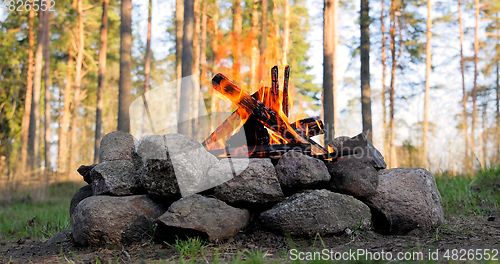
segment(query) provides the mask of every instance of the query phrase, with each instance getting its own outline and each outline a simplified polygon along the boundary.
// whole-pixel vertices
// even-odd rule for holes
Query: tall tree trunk
[[[423,164],[424,168],[429,169],[428,158],[428,133],[429,127],[428,114],[430,95],[430,78],[432,63],[432,57],[431,44],[432,34],[431,30],[432,26],[432,20],[431,16],[432,6],[431,0],[427,0],[427,32],[426,37],[427,35],[426,50],[426,69],[425,90],[424,109],[423,132]]]
[[[287,56],[289,52],[290,48],[290,25],[289,27],[290,21],[290,0],[284,0],[284,13],[285,17],[284,26],[283,47],[283,54],[284,60],[286,63],[287,59]]]
[[[103,0],[102,10],[103,8],[102,16],[102,20],[100,36],[99,53],[98,83],[97,94],[96,121],[94,153],[94,164],[98,163],[101,136],[102,124],[102,116],[104,96],[104,88],[106,84],[106,73],[107,51],[108,29],[108,18],[107,14],[109,5],[109,0]],[[150,31],[150,19],[148,22],[148,41],[149,43]]]
[[[468,97],[466,89],[465,80],[465,62],[464,58],[463,49],[464,36],[462,23],[461,0],[457,0],[458,4],[458,17],[460,36],[460,55],[461,59],[460,61],[461,67],[462,89],[463,95],[462,99],[463,113],[463,117],[462,128],[465,140],[465,153],[464,151],[465,156],[464,158],[465,172],[469,172],[471,167],[470,164],[471,164],[469,156],[469,146],[468,125],[468,121],[467,106]]]
[[[121,17],[120,34],[121,38],[120,57],[120,67],[119,90],[119,98],[118,121],[117,130],[123,131],[128,133],[130,130],[130,124],[129,109],[131,101],[131,90],[132,84],[131,77],[132,63],[131,58],[132,36],[131,20],[132,6],[131,0],[122,0],[121,9]]]
[[[44,31],[43,17],[45,12],[39,12],[39,29],[37,39],[37,43],[35,55],[35,61],[34,78],[32,102],[30,120],[29,147],[29,153],[31,157],[33,157],[31,168],[32,169],[38,168],[40,164],[39,145],[40,117],[40,105],[41,87],[43,56],[43,39],[45,34]]]
[[[50,8],[50,0],[47,4],[47,10],[43,12],[45,13],[43,22],[45,30],[44,41],[44,58],[45,62],[44,73],[44,90],[45,113],[45,140],[44,144],[45,164],[45,170],[49,172],[51,168],[50,161],[50,143],[51,131],[50,127],[51,121],[50,93],[50,49],[49,45],[50,39],[50,12],[48,11]]]
[[[73,105],[73,111],[71,123],[71,132],[70,155],[70,161],[69,163],[70,173],[73,174],[75,170],[76,166],[76,159],[78,152],[77,143],[78,131],[77,127],[78,123],[80,100],[81,84],[84,47],[85,40],[84,39],[84,33],[83,10],[83,0],[78,0],[77,6],[78,16],[78,51],[76,63],[75,80],[75,85]]]
[[[370,36],[369,27],[370,23],[369,10],[369,0],[361,0],[360,23],[360,33],[361,37],[360,41],[361,43],[360,48],[361,70],[360,68],[361,84],[361,97],[362,109],[363,131],[367,136],[367,138],[372,142],[372,121],[371,100],[370,77],[370,55],[369,57],[370,49]]]
[[[186,77],[192,75],[193,46],[193,35],[195,19],[194,16],[194,0],[184,0],[184,22],[183,33],[182,66],[182,77]],[[179,103],[180,107],[178,121],[178,133],[188,135],[190,130],[190,122],[184,122],[189,120],[190,100],[190,95],[192,91],[190,86],[190,82],[182,81],[181,86],[180,102]]]
[[[382,117],[383,125],[383,133],[382,135],[383,139],[384,157],[389,157],[388,130],[387,117],[386,100],[386,96],[387,92],[385,80],[386,76],[386,32],[384,20],[385,16],[384,0],[381,0],[381,13],[380,17],[381,25],[382,43],[381,50],[382,74],[382,89],[381,93],[382,97],[382,107],[383,119]]]
[[[213,53],[213,57],[212,70],[211,68],[212,75],[215,75],[218,69],[217,67],[219,59],[218,56],[218,23],[219,19],[218,6],[218,2],[214,0],[213,17],[212,15],[213,32],[212,36],[211,43]],[[218,100],[215,96],[213,96],[214,89],[209,89],[211,98],[211,113],[216,113],[211,115],[212,126],[216,126],[214,127],[210,128],[213,130],[219,124],[223,121],[219,120],[221,115],[217,113],[218,112],[220,112],[220,104]]]
[[[29,12],[28,23],[28,43],[29,47],[28,54],[27,86],[25,98],[25,102],[21,128],[22,133],[21,138],[22,143],[21,152],[21,170],[22,174],[25,174],[27,170],[26,169],[28,157],[28,139],[30,123],[30,119],[32,99],[33,77],[33,52],[34,42],[33,21],[35,13],[32,7]]]
[[[145,64],[144,68],[145,74],[145,81],[144,92],[148,92],[150,89],[150,78],[151,58],[151,30],[152,10],[152,0],[149,0],[148,17],[147,41],[146,45]]]
[[[268,18],[267,14],[268,8],[268,0],[261,0],[262,17],[261,34],[259,50],[260,50],[260,63],[259,70],[258,75],[259,73],[258,79],[263,79],[264,74],[268,72],[267,71],[264,66],[263,68],[264,62],[264,55],[267,44]]]
[[[194,51],[192,73],[195,78],[198,79],[199,84],[200,70],[200,59],[201,55],[200,42],[201,29],[200,2],[202,0],[194,0],[194,10],[195,22],[194,26],[193,47]],[[192,126],[192,136],[197,139],[197,134],[200,132],[198,122],[199,110],[200,90],[200,86],[196,87],[193,87],[192,102],[191,100],[192,108],[191,114]]]
[[[498,152],[496,163],[500,162],[500,108],[500,60],[499,56],[500,56],[499,52],[500,46],[500,28],[497,24],[497,37],[496,58],[497,56],[496,63],[496,132],[497,154]],[[498,22],[499,17],[497,13],[497,20]]]
[[[242,50],[241,40],[242,26],[241,2],[242,0],[233,0],[233,66],[232,68],[233,72],[234,80],[241,85],[241,74],[240,70],[242,58],[241,50]]]
[[[324,21],[323,28],[324,40],[323,77],[323,101],[324,121],[326,130],[325,137],[325,144],[326,144],[334,139],[336,126],[335,125],[335,119],[337,119],[335,108],[335,98],[336,94],[335,91],[336,87],[335,78],[335,62],[337,26],[337,18],[338,0],[325,0],[324,5],[324,10],[323,17]]]
[[[488,104],[487,100],[488,100],[486,93],[484,96],[484,102],[482,116],[482,125],[483,129],[482,138],[482,144],[481,142],[482,147],[481,164],[483,169],[486,169],[487,165],[487,153],[488,133],[488,129],[487,110]]]
[[[258,37],[257,39],[258,33],[258,6],[259,0],[254,0],[253,3],[252,17],[251,40],[252,52],[251,50],[250,69],[250,80],[249,91],[253,92],[258,89],[259,89],[258,85],[258,72],[257,72],[259,61],[259,54],[260,56],[258,45]]]
[[[390,116],[389,120],[390,128],[390,152],[389,167],[393,168],[397,167],[396,158],[395,133],[394,107],[395,93],[395,88],[396,66],[397,68],[396,61],[396,5],[395,0],[392,0],[390,10],[390,31],[389,29],[390,37],[391,61],[392,68],[391,69],[391,81],[389,90],[390,96]]]
[[[70,41],[68,52],[67,72],[66,77],[66,82],[64,90],[64,102],[60,133],[58,143],[58,173],[65,173],[68,167],[68,160],[67,145],[68,147],[67,139],[68,129],[70,117],[70,108],[72,89],[72,74],[74,63],[73,54],[72,41]]]
[[[206,51],[207,41],[207,35],[208,17],[207,13],[208,9],[208,6],[207,1],[203,1],[202,9],[201,28],[201,39],[200,60],[201,69],[200,78],[200,84],[204,83],[206,79],[207,61]]]
[[[177,80],[179,80],[177,83],[177,112],[179,112],[180,106],[181,83],[180,80],[182,77],[182,53],[183,35],[184,13],[184,4],[183,0],[176,0],[175,20],[176,34],[176,44],[175,48],[176,52],[176,68]]]
[[[477,87],[478,67],[478,63],[479,41],[478,35],[479,25],[479,0],[475,0],[475,19],[474,44],[474,83],[472,93],[472,98],[473,106],[472,113],[471,136],[471,152],[473,158],[475,154],[475,128],[477,116]]]

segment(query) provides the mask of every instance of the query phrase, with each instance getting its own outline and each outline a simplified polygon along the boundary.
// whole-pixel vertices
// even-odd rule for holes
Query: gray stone
[[[143,137],[134,151],[134,164],[138,170],[142,184],[150,194],[163,197],[176,197],[180,195],[187,196],[214,187],[214,185],[210,185],[210,180],[207,176],[207,171],[219,160],[207,151],[204,147],[193,139],[184,135],[178,134],[167,134],[165,135],[155,135]]]
[[[361,133],[356,136],[351,138],[343,136],[336,138],[331,142],[327,144],[332,147],[336,151],[354,151],[357,153],[353,155],[346,156],[339,158],[340,160],[345,159],[358,159],[370,164],[377,170],[384,169],[386,168],[386,164],[382,155],[372,144],[367,138],[364,133]]]
[[[293,190],[304,189],[320,185],[325,185],[322,187],[326,187],[331,177],[324,162],[318,159],[296,152],[287,152],[279,159],[278,163],[275,167],[279,182],[283,190]]]
[[[208,173],[208,177],[227,177],[234,176],[234,178],[214,188],[215,197],[231,204],[263,204],[280,201],[284,199],[284,195],[278,181],[274,167],[270,159],[240,159],[234,158],[232,159],[223,159],[216,164]],[[236,173],[232,173],[233,168]],[[222,176],[225,172],[226,176]]]
[[[375,195],[368,198],[366,202],[372,209],[374,213],[374,228],[390,234],[405,234],[411,231],[415,230],[415,232],[428,231],[444,223],[444,210],[441,196],[437,188],[434,176],[426,170],[422,168],[395,168],[397,169],[380,170],[380,181],[379,186]]]
[[[139,177],[133,165],[133,163],[127,160],[114,160],[100,163],[94,167],[90,173],[90,176],[92,180],[92,185],[93,195],[98,195],[107,194],[120,196],[136,194],[140,192],[142,187]]]
[[[72,216],[77,205],[83,200],[89,197],[93,196],[92,188],[90,184],[89,184],[80,188],[73,196],[70,203],[70,208],[69,213],[70,211],[70,216]]]
[[[75,243],[82,246],[91,245],[100,245],[111,244],[111,245],[132,243],[152,236],[152,226],[155,220],[167,210],[161,205],[156,203],[145,195],[137,195],[135,196],[114,197],[112,196],[92,196],[80,202],[71,218],[72,231]]]
[[[90,175],[91,170],[98,164],[94,164],[92,165],[87,166],[85,165],[81,165],[77,170],[80,175],[83,176],[84,181],[89,184],[92,182]]]
[[[263,225],[270,230],[279,233],[288,233],[294,236],[310,237],[318,234],[323,235],[343,233],[347,228],[352,230],[357,229],[366,229],[370,227],[371,223],[371,216],[370,209],[365,204],[351,196],[335,193],[322,189],[324,190],[310,190],[290,196],[270,209],[261,213],[259,218]]]
[[[333,191],[352,195],[358,198],[365,198],[375,194],[378,184],[378,178],[379,176],[377,170],[362,160],[349,158],[350,159],[342,159],[335,162],[325,163],[331,176],[329,189],[333,190]]]
[[[99,163],[108,161],[121,160],[127,160],[132,162],[131,149],[134,145],[137,140],[131,135],[125,132],[121,131],[115,131],[105,135],[101,140],[99,152]]]
[[[68,242],[70,241],[72,236],[71,229],[72,228],[67,228],[63,230],[62,230],[56,234],[44,243],[47,245],[59,244],[64,242]]]
[[[248,211],[244,209],[235,208],[228,205],[222,201],[212,198],[208,198],[195,194],[181,199],[175,202],[171,205],[166,213],[159,217],[157,221],[158,225],[157,232],[159,236],[164,237],[185,234],[190,234],[194,230],[207,237],[212,241],[218,241],[231,238],[237,234],[242,229],[246,227],[249,221],[250,215]]]

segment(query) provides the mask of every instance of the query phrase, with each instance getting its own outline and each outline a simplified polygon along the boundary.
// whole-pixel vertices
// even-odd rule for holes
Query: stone
[[[374,227],[382,232],[390,234],[406,234],[411,231],[420,232],[426,232],[444,223],[444,211],[442,199],[437,187],[434,176],[429,172],[422,168],[394,168],[396,169],[380,170],[380,181],[376,194],[370,197],[365,201],[370,207],[374,215]]]
[[[171,205],[166,213],[159,217],[157,221],[158,225],[156,233],[159,237],[172,237],[189,234],[193,234],[193,230],[197,234],[212,241],[220,241],[234,237],[240,230],[246,227],[249,221],[250,215],[248,210],[236,208],[228,205],[224,202],[214,198],[209,198],[196,194],[183,198],[175,202]]]
[[[351,195],[358,198],[365,198],[375,194],[378,184],[378,178],[379,176],[377,170],[372,166],[359,159],[353,159],[341,159],[340,161],[325,163],[331,178],[328,190],[329,189],[333,191]]]
[[[138,170],[142,184],[150,194],[157,196],[171,198],[169,197],[187,196],[214,187],[207,175],[208,170],[219,160],[215,156],[211,154],[199,143],[193,139],[184,135],[178,134],[167,134],[163,135],[151,135],[143,137],[134,151],[134,164]]]
[[[99,163],[108,161],[121,160],[127,160],[132,162],[131,150],[137,140],[133,136],[128,133],[121,131],[115,131],[105,135],[101,140],[99,151]]]
[[[151,238],[152,234],[154,221],[167,210],[161,205],[156,203],[146,195],[124,196],[119,197],[102,195],[104,196],[92,196],[80,202],[75,209],[74,213],[71,217],[72,232],[75,243],[82,246],[110,245],[128,244],[134,242],[140,241],[145,238]]]
[[[278,179],[282,189],[285,190],[295,190],[304,189],[316,186],[321,186],[326,187],[331,177],[325,164],[323,161],[303,154],[298,152],[286,152],[279,160],[275,167]]]
[[[334,139],[332,142],[328,143],[328,146],[332,147],[336,151],[340,151],[340,152],[348,150],[354,151],[357,153],[352,155],[341,157],[338,159],[352,159],[354,158],[362,160],[367,163],[371,164],[376,170],[384,169],[387,167],[383,157],[381,153],[377,150],[367,138],[364,133],[361,133],[356,136],[351,138],[343,136]]]
[[[260,214],[259,219],[263,226],[274,232],[289,234],[293,236],[307,237],[311,237],[317,234],[321,235],[340,234],[347,230],[366,229],[370,227],[371,223],[371,216],[370,209],[365,204],[351,196],[336,193],[323,189],[321,190],[309,190],[295,194],[287,198],[270,209]]]
[[[281,188],[273,165],[270,159],[266,158],[260,159],[240,159],[236,158],[228,159],[226,158],[216,163],[212,169],[208,173],[208,177],[225,177],[234,176],[234,178],[214,188],[214,193],[215,197],[230,204],[253,205],[260,205],[274,202],[278,202],[284,199],[284,195]],[[226,174],[226,176],[221,176],[221,174]],[[235,172],[232,172],[233,168]]]
[[[77,171],[83,178],[86,183],[91,184],[92,181],[90,177],[90,174],[91,170],[98,164],[95,164],[87,166],[85,165],[81,165],[77,170]]]
[[[127,160],[114,160],[100,163],[94,167],[90,173],[92,184],[93,195],[102,195],[104,194],[122,196],[136,194],[140,193],[142,190],[142,186],[138,175],[134,167],[133,163]]]
[[[80,188],[73,196],[70,203],[70,207],[69,212],[70,212],[70,216],[73,215],[75,209],[78,204],[83,200],[89,197],[93,196],[92,188],[90,184],[89,184]]]
[[[72,236],[71,229],[72,228],[66,228],[57,233],[52,237],[45,242],[46,245],[60,244],[64,242],[68,242],[70,241]]]

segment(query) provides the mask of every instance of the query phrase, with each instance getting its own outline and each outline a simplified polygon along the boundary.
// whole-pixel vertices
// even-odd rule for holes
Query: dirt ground
[[[289,260],[292,256],[289,250],[294,248],[300,251],[320,251],[326,248],[332,252],[346,252],[350,250],[365,249],[371,252],[390,252],[394,258],[398,252],[423,252],[424,260],[428,260],[428,253],[439,250],[439,262],[447,262],[443,255],[447,250],[476,249],[500,249],[500,211],[484,219],[473,217],[446,217],[446,224],[429,234],[414,234],[407,236],[393,236],[381,235],[371,231],[355,231],[350,234],[344,234],[337,236],[319,237],[306,239],[294,238],[288,238],[264,231],[255,223],[232,239],[222,244],[205,249],[205,258],[199,256],[198,260],[204,262],[213,260],[218,248],[218,261],[229,261],[234,260],[239,252],[263,252],[266,259],[280,261]],[[26,240],[10,241],[1,240],[0,245],[0,263],[54,263],[67,263],[73,261],[77,263],[96,263],[97,259],[101,263],[142,263],[171,261],[177,263],[179,256],[178,251],[165,244],[149,242],[125,246],[110,246],[103,248],[75,247],[69,239],[61,243],[49,245],[45,242],[27,239]]]

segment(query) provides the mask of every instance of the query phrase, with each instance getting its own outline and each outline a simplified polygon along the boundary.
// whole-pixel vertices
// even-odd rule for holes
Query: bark
[[[200,85],[205,82],[206,75],[207,59],[206,55],[207,37],[207,27],[208,19],[207,10],[208,6],[207,1],[203,1],[202,11],[201,26],[201,38],[200,59],[201,70],[200,79]]]
[[[268,12],[268,0],[261,0],[262,20],[261,31],[260,44],[259,48],[260,52],[260,66],[258,69],[258,75],[259,73],[258,79],[262,80],[264,75],[266,72],[265,67],[263,67],[264,63],[264,55],[267,43],[268,19],[267,10]]]
[[[40,105],[41,87],[43,56],[43,39],[45,34],[44,31],[43,17],[45,12],[40,12],[39,19],[39,29],[37,39],[37,43],[35,56],[34,83],[33,84],[31,113],[30,116],[29,148],[29,156],[33,158],[31,162],[31,168],[32,170],[40,166],[39,143],[40,119]]]
[[[289,27],[290,19],[290,0],[284,0],[284,13],[285,17],[284,26],[283,47],[283,54],[284,60],[286,63],[287,59],[287,56],[289,52],[290,48],[290,25]]]
[[[82,67],[83,61],[84,45],[85,41],[84,36],[83,7],[83,0],[78,0],[77,6],[78,14],[78,48],[76,64],[75,77],[75,86],[73,102],[73,111],[71,123],[71,130],[70,153],[70,159],[69,163],[70,173],[74,173],[76,166],[76,158],[79,151],[77,146],[78,138],[78,122],[79,114],[78,112],[80,104],[81,81],[82,77]]]
[[[466,89],[465,80],[465,62],[464,58],[463,49],[464,36],[462,23],[461,0],[457,0],[458,4],[458,17],[460,36],[460,52],[461,62],[460,60],[461,68],[462,88],[463,96],[462,100],[463,112],[463,119],[462,128],[465,139],[465,153],[464,151],[465,156],[464,158],[465,172],[469,172],[470,168],[471,168],[470,164],[471,164],[469,156],[469,147],[468,124],[468,118],[467,107],[468,97]]]
[[[33,52],[34,42],[33,21],[35,13],[31,7],[29,14],[28,21],[28,43],[29,47],[28,54],[27,84],[25,99],[24,110],[21,127],[21,140],[22,144],[21,149],[21,171],[23,175],[27,172],[26,168],[28,157],[28,137],[29,133],[30,119],[32,99],[33,77]]]
[[[474,156],[475,150],[475,128],[477,116],[477,88],[478,66],[478,62],[479,40],[478,36],[479,24],[479,0],[475,0],[475,19],[474,44],[474,81],[472,93],[472,98],[473,106],[472,113],[471,136],[471,140],[470,144],[471,148],[471,155]]]
[[[370,50],[370,36],[369,27],[370,23],[369,10],[369,0],[361,0],[360,25],[360,33],[361,37],[360,41],[361,43],[360,50],[361,70],[360,68],[361,84],[361,92],[362,114],[362,119],[363,131],[369,140],[372,141],[372,121],[371,100],[370,77],[370,70],[369,66],[370,62],[370,58],[369,54]]]
[[[496,58],[497,56],[496,63],[496,133],[497,153],[500,153],[500,61],[498,52],[499,48],[498,46],[500,41],[500,27],[497,26],[497,53]],[[498,157],[497,158],[496,162],[498,163],[500,161]],[[498,15],[497,14],[497,19],[499,19]]]
[[[193,44],[194,22],[195,24],[194,11],[194,0],[184,0],[184,16],[183,39],[182,62],[182,77],[184,77],[192,75]],[[190,100],[191,88],[188,82],[181,82],[181,90],[179,106],[180,107],[178,121],[178,133],[189,135],[190,129],[190,122],[183,122],[189,120]]]
[[[432,6],[431,0],[427,0],[427,32],[426,37],[427,35],[426,50],[426,69],[425,90],[424,109],[423,132],[423,164],[424,168],[429,169],[428,158],[428,131],[429,129],[428,112],[430,100],[430,79],[432,59],[431,43],[432,35],[431,29],[432,27],[432,20],[431,16]]]
[[[45,111],[44,110],[45,118],[45,122],[44,126],[45,130],[44,154],[45,158],[45,170],[49,172],[51,168],[50,161],[50,143],[51,131],[50,127],[51,121],[50,93],[50,49],[49,45],[50,39],[50,14],[48,10],[50,9],[50,0],[47,4],[47,11],[44,11],[44,22],[43,20],[45,30],[44,33],[44,47],[43,45],[44,53],[44,58],[45,62],[44,69],[44,85],[45,89],[44,93]]]
[[[146,45],[145,64],[144,70],[145,72],[145,81],[144,92],[148,92],[150,89],[150,78],[151,58],[151,30],[152,10],[152,0],[149,0],[148,17],[147,41]]]
[[[104,88],[106,85],[106,74],[107,52],[108,28],[108,18],[107,14],[109,5],[109,0],[103,0],[103,4],[102,21],[100,32],[99,55],[98,82],[97,95],[96,118],[95,138],[94,153],[94,164],[98,163],[101,136],[102,124],[102,115],[104,100]],[[148,35],[150,32],[150,19],[148,22]]]
[[[182,79],[182,44],[183,34],[184,12],[184,5],[183,0],[176,0],[175,20],[176,34],[176,47],[175,45],[176,53],[176,68],[177,80]],[[177,110],[179,113],[180,101],[181,84],[179,80],[177,83]]]
[[[217,67],[219,59],[218,56],[218,19],[219,21],[218,4],[215,0],[214,4],[212,20],[213,28],[213,34],[211,39],[211,43],[213,55],[213,59],[211,71],[213,76],[217,73],[218,67]],[[220,115],[215,113],[220,112],[220,104],[217,98],[213,94],[214,89],[209,89],[210,93],[211,103],[211,113],[214,113],[211,116],[212,126],[212,130],[217,125],[223,121],[219,119]]]
[[[395,134],[394,106],[395,92],[395,87],[396,67],[397,69],[396,60],[396,5],[395,0],[392,0],[390,10],[390,28],[389,32],[390,34],[391,66],[391,81],[389,90],[390,96],[390,116],[389,120],[390,130],[390,151],[389,168],[393,168],[397,167],[396,157]]]
[[[128,133],[130,130],[130,124],[129,109],[131,101],[131,90],[132,86],[131,75],[132,65],[131,58],[132,36],[131,20],[132,6],[131,0],[122,0],[121,7],[121,17],[120,34],[121,38],[120,57],[120,67],[119,90],[118,128],[117,129]]]
[[[68,163],[67,146],[68,145],[67,140],[68,128],[70,117],[70,108],[72,89],[72,73],[74,64],[73,55],[73,51],[71,41],[70,42],[68,53],[67,71],[66,78],[66,82],[64,90],[64,102],[59,139],[58,146],[58,172],[65,173],[67,168]]]
[[[389,157],[388,133],[387,115],[386,102],[386,96],[387,92],[385,80],[386,74],[386,32],[384,20],[385,16],[384,0],[381,0],[381,13],[380,17],[381,25],[382,43],[381,50],[382,75],[382,89],[381,93],[382,97],[382,107],[383,119],[382,117],[383,125],[383,132],[382,137],[383,139],[384,157]]]
[[[252,91],[256,90],[259,86],[258,81],[258,72],[257,72],[259,61],[259,54],[260,56],[258,45],[258,4],[259,0],[254,0],[253,3],[252,18],[251,39],[251,43],[252,51],[251,49],[250,70],[250,81],[249,90]]]
[[[337,40],[336,36],[337,32],[337,18],[338,0],[325,0],[324,5],[324,15],[323,13],[324,22],[323,27],[324,41],[323,54],[324,52],[323,65],[323,107],[325,127],[325,143],[332,141],[334,139],[336,126],[335,121],[337,117],[335,109],[336,86],[335,77],[335,60],[336,44]]]
[[[488,129],[487,110],[487,103],[488,105],[487,99],[485,94],[485,101],[483,106],[482,119],[482,125],[483,129],[482,138],[482,144],[481,142],[482,147],[481,164],[483,169],[486,169],[487,165],[487,153],[488,133]]]
[[[232,68],[234,79],[237,83],[241,83],[241,74],[240,70],[242,63],[241,64],[242,58],[242,53],[241,55],[242,47],[241,41],[242,25],[241,2],[241,0],[234,0],[233,5],[233,66]]]
[[[194,26],[193,47],[194,51],[192,71],[193,76],[197,79],[199,84],[200,68],[200,59],[201,55],[200,42],[201,29],[200,4],[200,0],[194,0],[194,10],[195,22]],[[196,87],[193,87],[192,101],[191,102],[192,106],[192,110],[190,113],[190,120],[192,120],[192,135],[195,139],[199,131],[198,116],[199,109],[200,91],[200,86]]]

